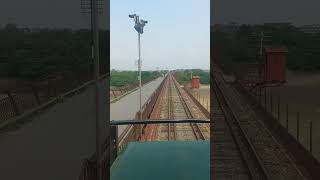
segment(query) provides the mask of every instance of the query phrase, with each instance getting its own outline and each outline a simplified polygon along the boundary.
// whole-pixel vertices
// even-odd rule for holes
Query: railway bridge
[[[286,129],[282,127],[278,121],[270,115],[245,93],[243,88],[238,83],[228,83],[224,78],[222,71],[216,66],[211,73],[211,90],[213,104],[212,112],[211,131],[213,132],[211,142],[211,146],[213,154],[211,154],[211,175],[217,179],[320,179],[319,172],[320,168],[319,163],[295,138],[290,135]]]
[[[231,82],[225,79],[225,76],[219,67],[215,66],[211,71],[211,104],[210,113],[194,98],[190,89],[181,86],[170,73],[143,108],[143,111],[136,114],[137,120],[141,112],[143,115],[143,119],[149,119],[144,121],[137,121],[128,128],[127,136],[122,136],[114,141],[121,152],[124,144],[136,141],[144,142],[157,141],[172,141],[176,142],[185,141],[210,141],[210,165],[211,179],[320,179],[320,164],[307,149],[303,146],[272,116],[266,111],[246,92],[244,88],[235,81]],[[121,172],[123,173],[128,171],[120,171],[121,164],[119,167],[113,169],[116,175],[112,176],[115,180],[120,177],[116,176]],[[111,122],[111,127],[116,127],[119,123]],[[210,127],[204,122],[210,120]],[[139,168],[134,170],[139,172]]]
[[[173,75],[169,73],[165,78],[158,79],[145,85],[144,105],[141,112],[136,108],[126,113],[126,117],[115,119],[108,115],[109,102],[101,101],[101,123],[106,125],[102,128],[103,158],[100,162],[104,180],[109,176],[109,160],[114,162],[111,168],[111,179],[115,180],[123,178],[121,174],[134,175],[131,177],[138,179],[144,177],[159,175],[160,179],[177,178],[186,176],[198,179],[208,179],[210,174],[212,179],[320,179],[320,167],[319,163],[308,150],[304,147],[281,126],[278,121],[268,114],[238,83],[225,80],[223,72],[216,65],[211,71],[211,103],[210,110],[204,107],[193,94],[192,90],[179,84]],[[36,179],[46,179],[47,174],[51,173],[53,179],[68,179],[80,176],[80,179],[96,179],[94,148],[95,139],[93,118],[94,114],[93,89],[88,82],[80,94],[80,88],[70,91],[75,95],[33,116],[34,121],[17,130],[3,135],[0,140],[1,148],[0,153],[2,162],[0,168],[7,170],[0,174],[8,179],[20,179],[24,177]],[[101,97],[107,99],[108,89],[106,85],[106,81],[102,80],[100,84],[101,91]],[[173,163],[169,166],[177,171],[165,170],[166,174],[155,170],[161,166],[167,164],[168,160]],[[134,91],[114,102],[121,104],[121,100],[129,99],[136,96]],[[37,152],[37,158],[25,159],[21,149],[26,153],[33,154]],[[65,149],[58,149],[55,154],[50,154],[53,148],[63,145]],[[32,173],[32,169],[43,169],[38,173]],[[146,173],[143,167],[151,168],[150,172]],[[82,135],[81,142],[77,141],[79,133]],[[39,164],[45,160],[49,166]],[[79,150],[80,152],[71,151],[66,152],[67,149]],[[46,137],[47,141],[41,142],[42,136]],[[139,121],[140,113],[144,119]],[[15,145],[16,151],[10,151]],[[159,166],[153,166],[156,161]],[[28,166],[28,164],[35,164],[35,166]],[[14,159],[10,154],[15,154]],[[62,141],[56,141],[57,137]],[[46,159],[50,156],[54,159]],[[140,161],[143,157],[146,161]],[[110,123],[108,117],[112,118]],[[83,164],[83,159],[87,159]]]

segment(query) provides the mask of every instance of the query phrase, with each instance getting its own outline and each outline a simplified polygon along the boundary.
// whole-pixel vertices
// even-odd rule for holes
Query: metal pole
[[[7,94],[12,105],[16,116],[20,115],[21,114],[17,105],[11,93],[12,92],[7,91]]]
[[[309,149],[312,155],[312,140],[313,142],[312,134],[313,136],[312,129],[313,131],[312,125],[312,121],[310,121],[310,128],[309,133],[310,131],[310,136]]]
[[[262,30],[261,34],[260,45],[260,57],[262,57],[262,53],[263,41],[264,37],[264,33]]]
[[[141,98],[142,94],[141,89],[141,79],[142,81],[141,74],[141,50],[140,37],[140,33],[138,33],[138,43],[139,59],[138,63],[139,77],[139,89],[140,93],[139,94],[140,110],[140,120],[142,120],[142,105]]]
[[[270,109],[271,107],[270,111],[273,116],[273,95],[271,91],[270,98]]]
[[[265,94],[264,94],[265,96],[264,100],[265,98],[265,108],[267,112],[267,87],[265,87]]]
[[[288,131],[289,123],[288,119],[289,120],[288,114],[289,116],[288,110],[289,112],[289,107],[287,103],[286,106],[286,127]]]
[[[296,121],[297,125],[297,139],[299,143],[299,137],[300,131],[299,133],[300,127],[299,129],[300,123],[300,114],[301,113],[297,112],[297,123]]]
[[[262,91],[261,93],[262,89],[260,85],[259,90],[259,101],[260,105],[262,105],[261,101],[262,103]]]
[[[99,76],[100,72],[99,57],[99,43],[98,16],[99,16],[98,11],[98,0],[92,0],[92,7],[91,12],[92,24],[93,34],[92,32],[93,38],[93,50],[94,70],[93,77],[94,75],[95,99],[95,107],[96,133],[96,150],[97,176],[97,180],[101,180],[102,176],[101,175],[101,168],[100,164],[101,159],[100,136],[100,131],[99,102],[100,98],[99,89]]]
[[[278,119],[280,122],[280,96],[278,96]]]

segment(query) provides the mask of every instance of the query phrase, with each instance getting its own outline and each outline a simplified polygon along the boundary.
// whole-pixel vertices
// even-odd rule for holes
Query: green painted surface
[[[135,142],[129,143],[127,147],[118,157],[111,167],[111,180],[209,180],[210,176],[210,145],[209,141],[166,141],[164,142]]]

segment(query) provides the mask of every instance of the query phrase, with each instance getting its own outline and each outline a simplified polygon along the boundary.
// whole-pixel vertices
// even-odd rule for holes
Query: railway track
[[[212,168],[214,179],[274,179],[278,180],[291,179],[297,180],[300,179],[306,179],[281,145],[276,140],[255,114],[240,94],[231,86],[224,81],[222,73],[219,69],[215,68],[212,74],[212,89],[215,101],[213,101],[213,131],[215,132],[212,139],[213,143],[213,152],[215,152],[212,161]]]
[[[204,115],[201,111],[194,103],[189,96],[179,85],[172,75],[169,76],[165,85],[164,100],[160,107],[161,108],[160,119],[192,119],[194,118],[205,119]],[[181,124],[165,124],[167,125],[162,124],[158,126],[158,140],[162,141],[165,140],[205,140],[210,138],[210,130],[208,125],[202,125],[194,123],[185,123]]]

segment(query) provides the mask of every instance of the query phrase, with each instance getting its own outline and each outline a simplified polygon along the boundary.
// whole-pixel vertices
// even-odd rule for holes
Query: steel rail
[[[169,79],[168,83],[169,81],[169,97],[171,98],[168,98],[168,106],[170,107],[169,110],[169,114],[170,114],[168,118],[170,119],[174,119],[174,115],[173,111],[174,107],[172,97],[172,90],[171,85],[172,87],[172,83]],[[176,140],[176,131],[175,124],[168,124],[168,126],[171,126],[169,130],[170,130],[170,134],[171,132],[171,128],[173,132],[173,140]]]
[[[155,124],[172,123],[210,123],[210,120],[206,119],[175,119],[167,120],[163,119],[151,120],[147,119],[145,120],[111,120],[110,123],[111,126],[126,125],[143,124]]]
[[[223,73],[219,70],[213,71],[220,73],[215,75],[221,79],[217,83],[219,88],[223,87],[226,89],[220,91],[225,92],[222,94],[227,101],[226,101],[234,115],[237,123],[241,129],[244,135],[246,135],[249,143],[259,162],[264,170],[266,175],[271,179],[278,178],[299,178],[306,179],[299,170],[286,153],[282,148],[282,146],[277,142],[269,131],[264,125],[252,111],[253,111],[248,105],[241,102],[241,98],[239,94],[231,89],[227,89],[223,86],[221,86],[226,84],[223,78]],[[227,96],[226,93],[232,93],[233,96]],[[234,105],[230,100],[234,101]]]
[[[249,138],[246,136],[238,123],[231,122],[231,119],[236,119],[236,117],[229,108],[227,104],[226,105],[226,100],[222,92],[223,92],[221,88],[220,89],[221,84],[217,84],[216,77],[212,76],[211,78],[212,80],[213,86],[216,91],[213,92],[216,96],[220,106],[225,118],[225,121],[233,139],[233,140],[241,155],[241,159],[243,159],[245,163],[246,167],[249,171],[252,178],[257,179],[271,179],[268,175],[254,149],[252,144],[250,142]],[[240,130],[240,134],[236,134],[235,129],[239,129]],[[224,101],[224,107],[222,102],[219,101]]]
[[[168,119],[172,119],[171,114],[172,116],[171,111],[172,107],[171,106],[171,100],[172,102],[171,95],[172,97],[171,92],[172,94],[171,89],[171,81],[169,80],[167,84],[167,90],[168,94],[167,92],[168,96],[167,98],[168,108]],[[171,124],[168,123],[167,126],[168,124],[168,139],[170,142],[171,136]]]
[[[188,118],[194,118],[194,117],[191,111],[182,95],[180,88],[178,86],[177,82],[172,78],[174,85],[175,86],[178,93],[180,99],[182,103],[184,109]],[[197,140],[201,139],[204,140],[205,140],[204,136],[200,129],[198,125],[193,123],[190,123],[190,125],[192,129]]]

